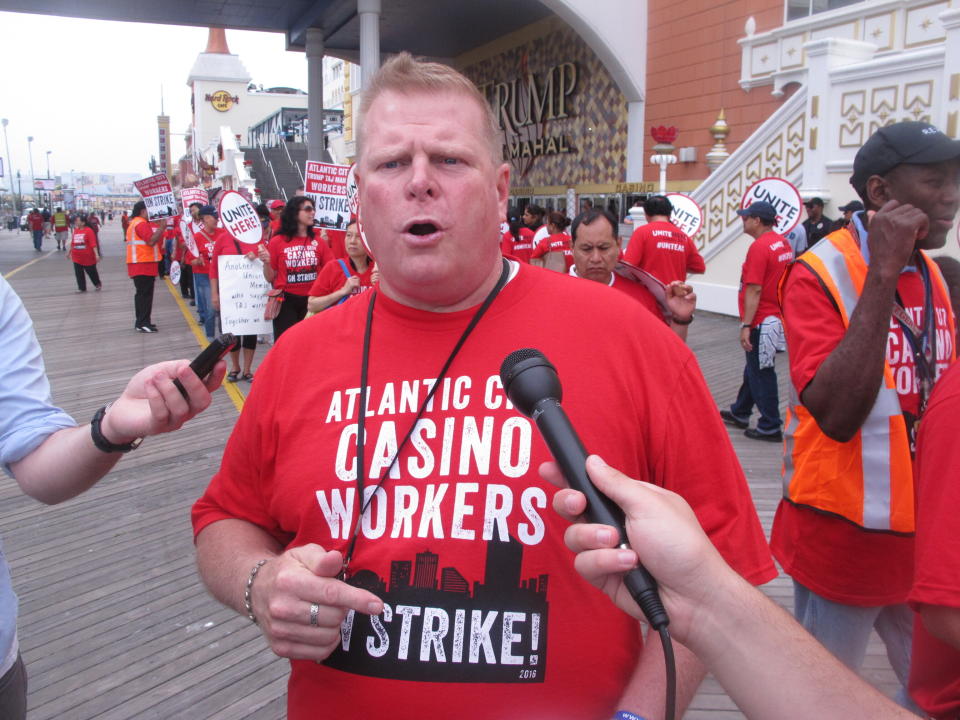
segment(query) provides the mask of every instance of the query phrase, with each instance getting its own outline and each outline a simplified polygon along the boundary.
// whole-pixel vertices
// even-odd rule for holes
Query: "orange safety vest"
[[[137,263],[160,262],[161,258],[159,243],[151,246],[145,241],[139,238],[135,232],[135,228],[140,224],[147,221],[140,217],[135,217],[130,222],[126,230],[126,262],[129,264]]]
[[[890,366],[885,360],[884,376],[872,410],[855,436],[846,443],[835,441],[824,434],[807,408],[800,403],[797,391],[792,384],[784,432],[783,496],[790,502],[840,516],[865,529],[909,535],[915,531],[915,508],[913,472],[908,433]],[[839,311],[845,328],[849,327],[850,318],[862,292],[868,268],[854,236],[849,229],[844,228],[832,233],[797,259],[815,274]],[[935,297],[947,311],[951,337],[955,337],[955,322],[946,285],[935,263],[921,250],[918,254],[928,267]],[[787,275],[780,282],[781,301]],[[956,350],[952,348],[951,361],[956,358]]]

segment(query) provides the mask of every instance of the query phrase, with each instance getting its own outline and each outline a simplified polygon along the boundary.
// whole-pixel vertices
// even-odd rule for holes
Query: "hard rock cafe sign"
[[[234,104],[238,103],[239,99],[237,96],[231,96],[228,91],[220,90],[210,94],[205,94],[205,100],[210,102],[215,110],[222,112],[228,111]]]
[[[577,88],[578,68],[574,62],[566,62],[554,66],[541,73],[525,72],[510,81],[485,83],[479,88],[492,107],[499,127],[504,135],[504,156],[519,167],[521,177],[529,170],[532,160],[538,157],[572,152],[576,151],[567,135],[550,132],[552,122],[572,116],[572,97]]]

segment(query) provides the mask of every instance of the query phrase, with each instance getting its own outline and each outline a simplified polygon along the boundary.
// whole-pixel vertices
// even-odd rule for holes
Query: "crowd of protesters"
[[[123,220],[127,267],[135,288],[135,330],[156,334],[151,315],[155,280],[178,263],[181,296],[197,309],[199,326],[212,341],[227,298],[220,294],[218,258],[237,255],[262,264],[274,341],[291,334],[270,356],[264,392],[242,416],[220,471],[193,511],[201,573],[214,595],[258,623],[276,653],[298,660],[332,661],[358,677],[366,674],[339,637],[346,613],[385,611],[367,588],[345,583],[348,561],[313,549],[320,540],[307,532],[305,549],[280,543],[305,528],[280,506],[283,487],[273,485],[254,498],[248,490],[273,474],[247,447],[270,427],[307,466],[312,434],[330,431],[294,424],[276,397],[306,413],[320,394],[307,383],[315,369],[297,364],[326,342],[344,354],[354,353],[365,316],[360,414],[367,414],[367,364],[372,322],[395,343],[412,342],[411,356],[424,356],[449,329],[445,319],[479,307],[447,364],[501,291],[511,307],[541,310],[559,357],[586,363],[594,347],[643,355],[634,327],[616,338],[617,318],[590,316],[602,302],[658,340],[655,359],[628,357],[631,402],[666,413],[674,409],[674,391],[690,394],[699,409],[688,428],[726,463],[729,497],[711,497],[704,483],[711,459],[693,456],[677,428],[655,428],[656,418],[641,419],[639,433],[656,439],[656,459],[626,453],[631,433],[619,425],[609,451],[636,477],[657,480],[664,461],[692,472],[673,488],[718,522],[706,530],[728,561],[750,582],[765,582],[775,572],[748,501],[721,421],[753,440],[780,443],[784,453],[784,496],[775,518],[769,549],[793,580],[796,620],[849,670],[859,671],[871,631],[877,629],[902,686],[896,699],[905,710],[947,720],[960,716],[960,548],[950,527],[960,499],[956,484],[960,461],[947,424],[960,405],[960,375],[949,367],[956,358],[956,322],[951,299],[959,292],[948,263],[937,264],[927,253],[942,247],[960,206],[960,144],[926,123],[905,122],[879,129],[857,153],[850,182],[859,199],[837,207],[844,217],[832,220],[821,197],[808,198],[803,232],[791,239],[775,231],[777,209],[762,201],[737,211],[750,242],[741,270],[738,340],[745,356],[742,385],[733,404],[716,411],[684,340],[695,317],[696,296],[687,277],[707,269],[694,241],[671,221],[673,206],[664,195],[644,199],[644,222],[623,242],[620,217],[586,205],[575,217],[533,204],[509,209],[487,185],[499,183],[496,169],[483,159],[484,182],[443,180],[467,202],[476,194],[486,203],[476,220],[498,219],[451,237],[460,255],[428,266],[447,295],[440,300],[422,280],[415,252],[382,241],[396,208],[388,203],[390,180],[361,165],[379,194],[365,217],[379,239],[368,245],[356,217],[342,230],[318,227],[314,198],[302,194],[256,207],[262,233],[258,243],[242,243],[223,228],[216,207],[196,202],[185,216],[153,224],[142,201]],[[400,115],[417,121],[398,126],[418,148],[414,126],[433,124],[474,143],[471,99],[455,82],[449,98],[387,87],[370,117],[388,127]],[[51,217],[59,251],[70,250],[79,292],[100,288],[98,218],[66,215],[59,210]],[[593,555],[577,569],[630,614],[615,571],[595,559],[614,547],[606,539],[574,529],[570,548]],[[293,666],[298,685],[289,702],[302,713],[310,687],[337,704],[329,687],[330,667]],[[252,381],[258,337],[244,334],[230,353],[227,381]],[[789,348],[791,396],[786,417],[781,419],[775,355]],[[402,233],[427,238],[439,232],[437,224],[413,217]],[[630,394],[612,375],[598,382],[604,398]],[[402,358],[392,364],[396,382],[425,370]],[[590,698],[582,707],[608,706],[631,681],[626,677],[601,700]],[[29,219],[36,249],[41,251],[44,217],[35,210]],[[577,605],[569,588],[558,592],[558,618]],[[598,612],[597,629],[621,627],[623,619]],[[303,580],[295,589],[277,581],[278,566]],[[395,461],[399,453],[395,437],[376,444]],[[688,656],[683,662],[694,686],[703,673]],[[501,319],[506,333],[524,337],[521,322]],[[580,701],[580,692],[552,680],[554,691]],[[428,433],[411,434],[426,463]],[[740,547],[716,527],[736,523]],[[287,469],[307,486],[315,480],[297,466]],[[392,699],[364,698],[365,707],[383,709]],[[481,332],[487,343],[499,340],[488,320]],[[505,707],[510,697],[498,688],[489,698]],[[324,384],[340,381],[337,357]],[[296,594],[308,585],[328,602]],[[378,455],[384,483],[394,467]],[[621,655],[641,653],[638,644],[624,643]],[[559,706],[557,697],[536,699],[544,708]],[[350,420],[331,404],[328,419]],[[626,490],[616,499],[629,509],[633,497]],[[325,317],[290,332],[314,313]],[[342,466],[338,481],[357,477]],[[443,112],[466,119],[459,127]],[[773,623],[794,633],[788,621]]]

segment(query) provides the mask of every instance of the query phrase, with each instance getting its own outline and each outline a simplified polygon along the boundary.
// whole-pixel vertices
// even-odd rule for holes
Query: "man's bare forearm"
[[[741,578],[730,573],[729,586],[714,594],[715,604],[704,607],[688,643],[748,718],[788,720],[870,718],[877,720],[916,720],[915,716],[896,705],[846,667],[812,637],[786,612]]]
[[[629,683],[621,697],[618,709],[628,710],[650,720],[663,720],[665,705],[665,663],[661,641],[657,631],[649,631],[641,656]],[[693,698],[706,673],[706,669],[702,662],[688,649],[674,639],[673,644],[675,656],[677,677],[677,717],[682,717],[687,707]]]
[[[262,529],[245,521],[234,519],[227,519],[213,523],[202,530],[196,539],[196,549],[198,569],[205,586],[216,599],[241,614],[246,614],[244,602],[244,589],[252,568],[262,559],[275,557],[282,552],[282,548],[276,540]]]
[[[50,436],[28,456],[10,466],[23,493],[46,504],[56,504],[77,496],[91,487],[105,475],[120,459],[122,453],[104,453],[93,444],[90,424],[78,427],[61,429]]]
[[[897,277],[885,277],[873,268],[868,273],[863,292],[850,319],[850,324],[842,340],[824,361],[813,379],[802,392],[801,399],[825,434],[838,442],[848,442],[862,425],[873,406],[882,380],[891,313],[895,294]],[[843,402],[835,401],[842,396]]]

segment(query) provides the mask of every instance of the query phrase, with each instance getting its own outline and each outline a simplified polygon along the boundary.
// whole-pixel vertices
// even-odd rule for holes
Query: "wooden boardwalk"
[[[0,485],[0,535],[20,600],[19,637],[29,673],[30,720],[159,718],[264,720],[285,717],[286,662],[272,655],[251,623],[207,597],[196,573],[188,509],[208,483],[238,413],[228,394],[218,391],[213,406],[178,433],[149,439],[88,493],[62,505],[48,508],[22,495],[10,479]],[[181,306],[164,284],[156,287],[153,321],[161,328],[157,335],[133,332],[133,288],[124,270],[119,225],[114,220],[103,231],[106,256],[100,267],[105,290],[77,295],[71,263],[59,252],[34,252],[28,233],[0,231],[0,269],[26,303],[42,346],[55,401],[79,420],[86,421],[102,403],[117,395],[133,372],[154,361],[195,355],[200,346]],[[701,315],[691,329],[690,339],[718,405],[730,402],[739,384],[743,366],[735,319]],[[779,495],[779,446],[745,439],[738,431],[730,434],[748,478],[759,515],[768,534]],[[685,717],[692,719],[730,720],[743,717],[715,682],[708,678]],[[890,695],[896,682],[876,637],[869,650],[864,676]],[[763,590],[786,608],[793,604],[789,579],[782,575]],[[782,387],[786,382],[785,360],[778,359]]]

